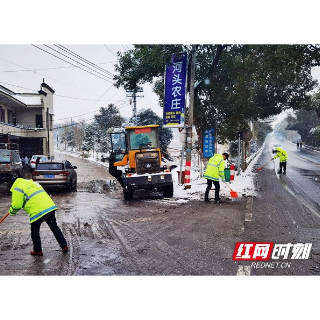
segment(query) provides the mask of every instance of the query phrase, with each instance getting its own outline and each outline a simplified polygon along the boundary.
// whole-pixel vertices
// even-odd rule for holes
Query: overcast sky
[[[108,44],[83,44],[79,45],[55,44],[44,45],[40,44],[12,44],[8,45],[0,44],[0,84],[16,92],[37,92],[43,80],[54,89],[54,111],[56,124],[72,120],[77,122],[81,120],[90,121],[101,107],[106,107],[111,103],[117,106],[123,116],[128,117],[132,115],[133,104],[131,99],[122,87],[118,89],[113,85],[114,66],[117,62],[117,51],[123,51],[133,48],[131,44],[112,45]],[[150,108],[161,117],[163,110],[159,105],[159,101],[157,97],[152,91],[151,85],[145,85],[144,90],[137,99],[137,111]],[[313,75],[320,81],[320,73],[319,68]]]
[[[117,89],[113,84],[114,66],[117,62],[117,51],[123,52],[133,46],[128,44],[118,45],[103,44],[93,45],[78,45],[56,44],[45,45],[41,44],[7,45],[1,44],[0,49],[0,84],[16,92],[37,92],[43,80],[55,90],[54,99],[54,105],[55,123],[70,121],[71,118],[76,121],[83,119],[90,121],[102,106],[107,107],[109,103],[116,104],[123,116],[132,116],[133,103],[130,106],[130,99],[123,88]],[[149,108],[162,117],[162,109],[159,105],[157,96],[153,93],[150,85],[145,85],[144,92],[137,94],[144,97],[137,97],[137,110]]]

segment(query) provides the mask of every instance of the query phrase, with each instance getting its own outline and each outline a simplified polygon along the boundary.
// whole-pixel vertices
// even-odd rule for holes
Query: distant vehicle
[[[77,173],[76,171],[77,167],[72,165],[67,159],[62,161],[44,161],[37,164],[35,169],[32,174],[32,180],[37,182],[45,188],[62,188],[69,192],[73,191],[77,191]]]
[[[5,143],[0,143],[0,180],[3,181],[10,182],[14,179],[18,177],[22,177],[23,166],[21,160],[20,153],[19,155],[19,150],[15,149],[13,150],[10,148],[14,148],[13,144]]]
[[[274,144],[272,148],[272,153],[276,153],[277,152],[277,148],[282,146],[280,145],[282,144]]]
[[[34,170],[36,166],[36,161],[39,156],[40,158],[40,162],[45,161],[47,161],[48,160],[46,156],[44,155],[33,155],[30,160],[29,164],[29,168],[32,170]]]

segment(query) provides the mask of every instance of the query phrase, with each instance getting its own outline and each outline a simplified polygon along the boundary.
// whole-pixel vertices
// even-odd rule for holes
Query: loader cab
[[[159,145],[158,130],[159,125],[147,125],[145,126],[138,126],[126,127],[124,132],[111,133],[111,138],[112,148],[111,159],[108,164],[111,165],[111,171],[114,172],[116,167],[127,166],[127,173],[129,169],[131,173],[135,172],[135,168],[137,167],[137,162],[146,161],[146,159],[142,160],[142,158],[155,158],[154,161],[158,163],[157,167],[160,168],[161,162],[161,153]],[[150,170],[155,170],[154,168],[150,168]],[[159,169],[155,171],[159,171]]]
[[[148,125],[144,126],[126,127],[126,130],[128,142],[128,164],[131,169],[131,172],[136,172],[137,174],[152,173],[159,172],[161,163],[161,154],[159,144],[158,131],[159,125]]]
[[[128,142],[129,150],[153,149],[155,149],[159,148],[158,131],[158,126],[147,126],[142,128],[136,127],[126,128],[126,129],[128,136]]]
[[[127,137],[125,132],[121,132],[117,133],[112,133],[111,136],[112,153],[114,156],[114,161],[117,162],[121,161],[126,153],[127,153]]]

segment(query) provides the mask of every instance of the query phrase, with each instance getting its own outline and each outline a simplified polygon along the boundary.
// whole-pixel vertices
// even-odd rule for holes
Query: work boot
[[[277,173],[279,174],[283,172],[281,171],[280,169]]]
[[[286,174],[285,170],[283,173],[284,174]]]
[[[32,251],[31,250],[30,255],[37,256],[43,256],[43,252],[41,251]]]
[[[69,252],[68,251],[68,247],[64,247],[63,249],[62,247],[62,252],[65,253]]]
[[[211,201],[208,199],[206,199],[203,201],[209,203]]]

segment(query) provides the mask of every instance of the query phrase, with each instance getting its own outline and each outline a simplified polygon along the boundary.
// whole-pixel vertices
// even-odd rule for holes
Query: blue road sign
[[[208,158],[212,157],[214,154],[214,128],[212,128],[204,131],[203,136],[203,157]]]

